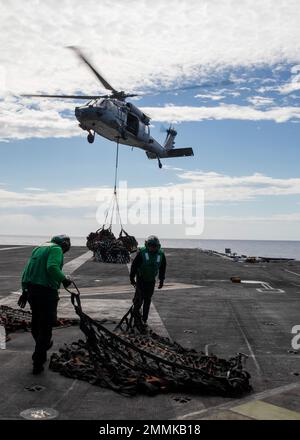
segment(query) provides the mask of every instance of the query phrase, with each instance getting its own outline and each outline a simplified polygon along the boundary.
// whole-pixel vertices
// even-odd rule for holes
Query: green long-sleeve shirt
[[[62,281],[66,278],[62,271],[63,263],[63,253],[61,247],[54,243],[48,242],[34,249],[31,256],[24,269],[22,277],[22,290],[26,289],[28,283],[41,285],[47,287],[58,290]]]

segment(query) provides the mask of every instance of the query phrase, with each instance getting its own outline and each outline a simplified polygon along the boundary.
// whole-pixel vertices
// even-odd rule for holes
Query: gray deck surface
[[[84,382],[66,378],[47,369],[38,377],[31,375],[31,355],[33,348],[33,341],[30,333],[13,333],[5,350],[0,350],[0,419],[19,419],[21,411],[33,407],[49,407],[57,410],[61,419],[202,419],[300,419],[300,350],[291,354],[292,327],[300,324],[300,262],[284,262],[251,264],[234,262],[216,255],[209,255],[196,249],[166,249],[167,263],[166,288],[155,292],[149,323],[155,330],[171,337],[184,346],[205,350],[227,358],[240,351],[249,355],[247,367],[252,376],[253,393],[240,400],[213,396],[178,394],[169,394],[152,397],[142,396],[126,398],[110,390],[97,387]],[[118,320],[132,302],[133,291],[129,284],[127,265],[101,264],[88,260],[84,263],[75,259],[86,253],[86,248],[74,246],[65,258],[66,271],[71,273],[82,292],[82,304],[85,311],[93,317]],[[16,305],[20,286],[20,274],[33,247],[27,246],[0,246],[0,304]],[[54,345],[50,353],[67,343],[83,337],[77,326],[54,330]],[[67,292],[61,291],[61,299],[59,303],[59,316],[75,317]],[[239,276],[243,280],[264,282],[268,284],[232,284],[230,276]],[[25,391],[25,386],[37,384],[46,388],[41,392]],[[185,403],[176,402],[177,397],[189,397]]]

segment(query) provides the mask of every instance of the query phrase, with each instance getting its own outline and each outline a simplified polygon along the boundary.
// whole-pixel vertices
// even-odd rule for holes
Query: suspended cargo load
[[[130,253],[137,251],[137,242],[134,236],[130,236],[122,227],[118,240],[111,231],[111,227],[107,228],[106,230],[104,226],[94,233],[90,233],[87,239],[87,246],[94,254],[94,261],[106,263],[119,264],[128,264],[130,261]]]
[[[114,240],[116,239],[114,235],[111,230],[111,227],[110,227],[106,229],[104,227],[100,228],[95,232],[91,232],[88,236],[86,245],[90,251],[96,251],[99,247],[101,243],[108,241]]]
[[[120,232],[118,240],[122,242],[125,247],[128,251],[130,253],[136,252],[138,247],[138,243],[134,236],[131,236],[122,228]]]
[[[128,250],[124,246],[119,240],[107,240],[100,243],[95,253],[94,257],[95,261],[107,263],[120,264],[128,264],[130,261],[130,256]]]

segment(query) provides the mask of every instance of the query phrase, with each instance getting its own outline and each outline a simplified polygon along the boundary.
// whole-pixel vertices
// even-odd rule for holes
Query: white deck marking
[[[90,297],[104,295],[126,295],[127,298],[129,294],[134,295],[134,290],[133,286],[129,285],[117,285],[113,286],[106,286],[79,288],[83,299],[85,294]],[[166,291],[186,289],[191,289],[205,287],[190,284],[178,283],[166,283],[163,289]],[[0,300],[0,304],[6,305],[12,307],[16,307],[17,295],[21,295],[21,289],[16,291],[12,291],[11,294],[1,299]],[[59,296],[61,300],[66,298],[69,299],[71,295],[62,290]],[[85,262],[83,260],[82,264]]]
[[[263,401],[259,400],[254,400],[254,401],[233,407],[231,409],[232,412],[242,415],[255,420],[300,420],[300,412],[291,410],[286,408]]]
[[[209,347],[211,346],[215,346],[218,344],[214,343],[209,343],[211,344],[206,344],[205,347],[204,351],[206,356],[209,356]]]
[[[91,296],[107,295],[116,294],[133,294],[134,290],[133,286],[126,284],[128,285],[103,286],[89,287],[80,287],[81,294]],[[200,286],[188,284],[180,283],[165,283],[163,289],[167,291],[172,290],[191,289],[204,287],[205,286]],[[66,293],[60,295],[60,298],[69,297]],[[157,291],[159,289],[154,289]]]
[[[93,319],[98,320],[105,319],[114,320],[117,324],[132,305],[132,298],[124,299],[118,300],[120,299],[86,299],[81,295],[81,300],[83,311]],[[165,337],[170,337],[155,307],[152,302],[151,304],[149,315],[149,325],[154,331]],[[60,299],[58,306],[58,316],[61,318],[77,318],[77,316],[69,298]]]
[[[19,249],[26,248],[29,246],[11,246],[13,247],[0,248],[0,251],[8,250]]]
[[[91,258],[92,258],[92,254],[93,255],[91,251],[87,251],[87,252],[72,260],[65,264],[64,265],[63,270],[66,275],[69,275],[75,271],[82,265]]]
[[[241,280],[241,283],[244,284],[250,284],[248,285],[255,284],[259,284],[263,287],[262,288],[258,288],[256,289],[257,291],[262,293],[268,291],[274,293],[285,293],[285,291],[281,289],[277,289],[273,288],[270,284],[264,281],[248,280]]]
[[[211,413],[215,413],[222,410],[226,409],[230,409],[240,404],[246,403],[255,400],[262,400],[282,393],[291,391],[300,387],[299,382],[295,382],[297,383],[293,383],[279,387],[267,390],[254,394],[248,396],[244,398],[237,400],[233,399],[229,402],[213,407],[203,409],[194,412],[188,413],[178,418],[183,419],[193,418],[206,415]]]
[[[233,314],[234,319],[245,341],[248,348],[250,354],[252,358],[258,373],[259,373],[260,376],[262,373],[261,369],[257,361],[254,353],[251,346],[249,341],[241,325],[231,304],[230,304]]]
[[[287,272],[293,274],[300,277],[300,274],[286,269],[283,269]]]

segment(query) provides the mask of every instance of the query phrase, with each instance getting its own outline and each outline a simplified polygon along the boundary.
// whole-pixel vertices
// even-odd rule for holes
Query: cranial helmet
[[[70,237],[66,235],[62,234],[63,235],[59,235],[52,237],[51,242],[54,243],[55,243],[61,247],[64,253],[66,252],[70,249],[71,245]]]
[[[153,245],[153,246],[157,246],[158,248],[158,250],[161,246],[160,242],[158,238],[159,237],[153,236],[155,235],[151,235],[146,239],[145,244],[146,247]]]

